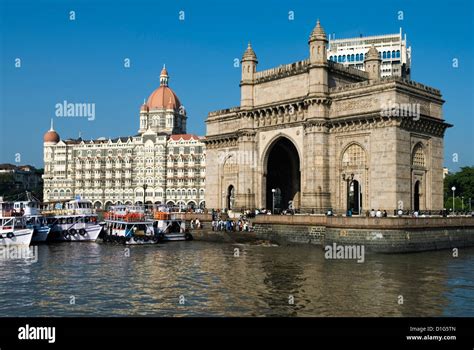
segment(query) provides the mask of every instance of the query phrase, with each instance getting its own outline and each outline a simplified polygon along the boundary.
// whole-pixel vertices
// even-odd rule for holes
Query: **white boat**
[[[28,228],[33,228],[33,235],[32,242],[38,243],[41,242],[46,242],[51,228],[47,225],[46,218],[41,214],[40,209],[40,201],[31,200],[29,193],[27,191],[27,195],[29,200],[25,201],[20,201],[14,202],[13,209],[14,215],[19,215],[23,216],[26,220],[26,224]]]
[[[105,224],[104,229],[105,233],[103,237],[103,242],[114,242],[129,245],[155,244],[159,242],[159,236],[155,234],[153,227],[153,221],[146,219],[143,209],[138,206],[129,206],[121,205],[111,207],[105,216]]]
[[[192,240],[193,238],[186,228],[185,221],[177,217],[176,213],[171,213],[167,208],[163,207],[159,207],[153,214],[153,227],[155,231],[155,234],[159,236],[163,241],[181,241]]]
[[[83,199],[75,199],[65,202],[61,202],[47,203],[47,208],[41,212],[46,217],[47,223],[51,230],[48,236],[48,241],[55,242],[81,242],[96,241],[103,227],[98,222],[98,217],[94,210],[91,202]]]
[[[5,246],[20,245],[29,246],[33,235],[33,229],[26,227],[25,219],[21,217],[12,216],[13,212],[13,204],[1,201],[1,208],[2,210],[0,218],[0,246]]]

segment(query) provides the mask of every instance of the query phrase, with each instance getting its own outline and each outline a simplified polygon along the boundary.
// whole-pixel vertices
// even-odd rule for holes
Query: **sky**
[[[188,132],[205,136],[205,118],[210,111],[238,106],[240,101],[240,68],[234,67],[234,59],[240,59],[250,40],[259,60],[257,71],[305,59],[309,56],[307,39],[318,18],[327,33],[340,38],[395,33],[402,27],[412,48],[412,80],[440,89],[446,102],[443,109],[445,121],[455,125],[445,133],[445,166],[454,172],[460,167],[474,165],[474,72],[473,67],[474,47],[473,2],[469,0],[444,2],[426,1],[301,1],[295,0],[275,1],[204,1],[200,0],[148,1],[92,1],[0,0],[0,122],[0,162],[27,164],[43,167],[43,134],[50,128],[50,120],[54,117],[54,127],[63,139],[82,137],[86,139],[135,135],[138,130],[140,105],[159,85],[159,75],[164,63],[170,76],[169,84],[185,107],[188,115]],[[56,103],[95,103],[95,119],[55,117]],[[294,20],[289,20],[289,11],[294,12]],[[457,59],[458,67],[453,67],[453,59]]]

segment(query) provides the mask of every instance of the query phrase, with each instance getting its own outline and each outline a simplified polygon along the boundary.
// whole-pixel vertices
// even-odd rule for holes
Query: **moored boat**
[[[33,228],[33,234],[32,241],[33,243],[46,242],[48,236],[51,229],[47,224],[46,218],[41,214],[40,209],[40,202],[36,200],[27,192],[27,201],[20,201],[14,202],[13,207],[13,215],[20,215],[25,218],[26,222],[26,226],[29,228]]]
[[[162,238],[163,241],[181,241],[192,240],[193,238],[186,228],[185,221],[177,217],[176,213],[169,212],[169,209],[165,207],[159,207],[153,214],[153,227],[155,231],[155,234]]]
[[[17,216],[13,216],[13,203],[7,203],[2,201],[1,204],[0,227],[0,246],[5,246],[20,245],[29,246],[33,235],[33,229],[27,227],[25,222],[25,218]]]
[[[106,242],[113,242],[130,245],[150,244],[154,244],[158,243],[160,239],[153,229],[153,221],[146,218],[143,209],[138,206],[130,206],[121,205],[117,206],[112,206],[105,215],[105,223],[103,241]]]
[[[96,241],[101,231],[102,227],[98,222],[98,217],[94,210],[90,201],[78,198],[70,201],[62,202],[47,203],[47,208],[42,212],[46,218],[48,226],[51,228],[50,234],[48,236],[48,241],[55,242],[85,242]]]

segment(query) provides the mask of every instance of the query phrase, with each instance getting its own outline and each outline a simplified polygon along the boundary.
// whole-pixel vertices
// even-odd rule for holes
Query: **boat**
[[[46,242],[48,236],[51,229],[48,225],[45,217],[41,214],[40,209],[40,202],[33,197],[27,192],[27,201],[17,201],[13,203],[13,216],[21,216],[25,218],[27,227],[29,228],[33,228],[33,232],[32,243]]]
[[[191,233],[186,229],[185,220],[178,218],[176,213],[170,212],[168,208],[162,206],[157,208],[153,213],[153,227],[157,235],[164,241],[188,241],[193,239]]]
[[[105,216],[105,221],[103,241],[106,242],[112,242],[130,245],[157,244],[160,240],[159,235],[156,235],[153,226],[153,221],[145,217],[144,209],[138,206],[124,205],[111,206]]]
[[[51,229],[47,241],[50,242],[87,242],[96,241],[103,227],[98,222],[98,217],[90,201],[79,198],[73,200],[52,202],[44,204],[45,208],[41,212],[45,217],[48,225]]]
[[[15,246],[19,245],[24,246],[29,246],[33,235],[33,228],[28,228],[26,225],[25,218],[18,216],[13,216],[13,203],[5,202],[0,198],[1,211],[0,220],[0,246]]]

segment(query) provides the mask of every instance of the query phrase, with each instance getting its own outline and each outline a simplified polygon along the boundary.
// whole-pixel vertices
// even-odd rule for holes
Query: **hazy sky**
[[[64,101],[94,103],[96,118],[92,121],[82,118],[54,118],[55,128],[63,138],[78,137],[80,131],[83,138],[116,137],[136,134],[139,124],[138,115],[140,105],[159,84],[159,74],[165,62],[170,76],[170,87],[176,92],[188,112],[188,132],[204,135],[207,112],[239,105],[240,68],[234,68],[234,58],[240,58],[250,39],[259,60],[258,70],[305,59],[308,55],[307,39],[318,17],[327,33],[336,33],[336,38],[395,33],[402,27],[412,48],[412,80],[441,89],[445,101],[444,112],[446,121],[456,126],[447,131],[445,139],[445,166],[452,170],[462,166],[474,164],[473,27],[473,1],[432,2],[428,1],[266,1],[109,1],[0,1],[1,70],[0,83],[1,148],[0,161],[14,163],[17,152],[21,155],[21,163],[42,167],[42,138],[55,114],[55,105]],[[452,68],[453,57],[459,60],[459,68]],[[16,58],[21,58],[21,68],[15,68]],[[294,11],[294,20],[288,20],[288,11]],[[130,68],[124,68],[124,59],[130,59]],[[70,11],[75,11],[76,20],[70,21]],[[398,11],[403,11],[404,20],[398,20]],[[458,162],[453,162],[452,153],[458,153]]]

